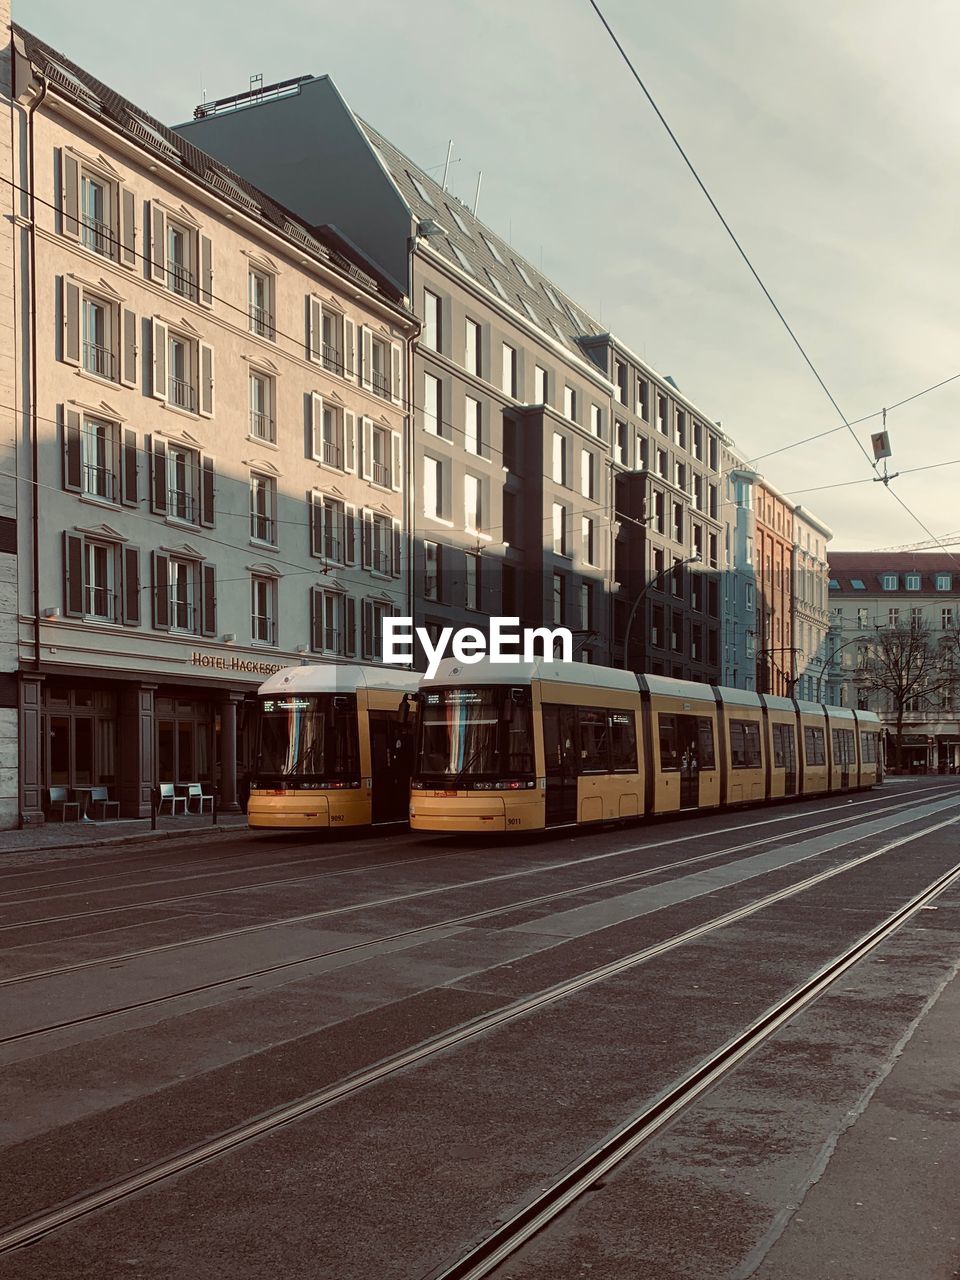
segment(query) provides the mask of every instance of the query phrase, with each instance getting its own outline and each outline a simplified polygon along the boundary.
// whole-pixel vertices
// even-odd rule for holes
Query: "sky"
[[[452,137],[451,190],[471,206],[482,169],[479,216],[662,374],[666,374],[754,460],[771,483],[828,522],[838,551],[926,542],[926,532],[881,485],[750,273],[586,0],[351,0],[275,0],[267,7],[241,0],[225,5],[166,0],[162,24],[123,0],[101,0],[93,12],[69,0],[13,0],[14,19],[169,125],[189,119],[197,102],[246,90],[253,74],[269,82],[306,74],[330,74],[352,108],[425,169],[439,175]],[[960,307],[960,92],[957,87],[960,8],[944,0],[908,6],[897,0],[672,0],[598,0],[639,73],[847,420],[863,418],[959,373],[958,314]],[[959,460],[897,479],[890,486],[935,536],[960,531],[960,378],[887,414],[894,472]],[[839,425],[834,435],[772,455],[773,450]],[[879,418],[853,428],[868,452]]]

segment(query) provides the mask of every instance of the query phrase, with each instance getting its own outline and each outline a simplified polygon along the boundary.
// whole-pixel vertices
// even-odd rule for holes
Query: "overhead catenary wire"
[[[766,285],[678,139],[606,18],[596,0],[587,0],[612,41],[626,66],[673,143],[699,188],[713,210],[746,266],[784,327],[803,360],[842,421],[842,427],[846,428],[875,474],[877,473],[877,461],[871,458],[813,362]],[[884,486],[908,515],[922,528],[933,541],[938,541],[921,518],[902,499],[885,479]],[[947,550],[948,555],[960,565],[960,561]]]
[[[850,428],[858,423],[864,422],[880,416],[885,411],[881,410],[877,410],[870,414],[851,423],[846,420],[839,426],[813,436],[805,437],[799,440],[764,454],[758,455],[748,461],[746,465],[752,465],[752,463],[799,446],[816,440],[822,438],[827,435],[833,434],[846,428]],[[954,381],[960,379],[960,373],[956,373],[925,388],[888,407],[886,411],[888,412],[914,400]],[[290,334],[273,324],[272,329],[275,338],[282,338],[293,345],[294,349],[297,353],[297,358],[303,360],[305,364],[309,363],[303,353],[305,346],[305,342],[304,337]],[[222,296],[211,291],[210,296],[213,301],[221,304],[228,309],[235,312],[239,315],[243,316],[245,320],[249,321],[249,307],[241,305],[228,298]],[[438,438],[444,441],[448,441],[451,436],[460,436],[466,439],[466,432],[464,428],[457,427],[448,419],[437,416],[436,422],[445,429],[442,435],[438,433]],[[426,413],[424,406],[419,405],[413,398],[411,393],[406,396],[401,398],[398,404],[393,404],[393,407],[402,409],[405,413],[410,414],[417,412],[422,413]],[[498,449],[488,443],[484,449],[484,453],[478,456],[485,460],[490,460],[494,457],[498,457],[502,460],[505,455],[503,449]],[[41,205],[50,210],[58,216],[62,216],[62,211],[58,205],[39,196],[34,196],[36,204]],[[732,471],[738,469],[738,464],[725,469],[719,469],[713,473],[707,473],[708,480],[715,478],[717,483]],[[0,175],[0,179],[13,189],[25,195],[31,195],[28,189],[15,182],[11,179],[5,176]],[[568,514],[571,519],[575,519],[579,515],[596,515],[596,507],[591,507],[570,511]],[[897,500],[913,517],[921,526],[934,543],[938,540],[930,531],[906,506],[897,496]],[[147,264],[151,261],[150,256],[135,248],[133,252],[135,259]],[[485,534],[491,534],[503,531],[503,525],[499,526],[490,526],[481,532]],[[227,477],[222,477],[245,487],[248,482],[236,477]],[[220,512],[218,509],[217,514],[222,514],[236,517],[247,514],[239,512]],[[37,415],[38,419],[43,421],[55,423],[53,425],[59,425],[56,420]],[[282,521],[278,519],[277,523],[293,524],[300,525],[301,521]],[[543,516],[543,523],[547,523],[552,520],[552,513]],[[6,408],[10,411],[16,413],[19,411],[8,406],[0,406],[0,410]],[[651,427],[651,440],[656,440],[656,431]],[[32,483],[28,477],[18,477],[25,483]],[[618,513],[614,512],[610,516],[614,519],[620,518]],[[1,447],[15,448],[15,445],[7,445],[4,443]],[[746,256],[738,244],[736,245],[745,259]],[[708,199],[714,204],[707,191],[704,189]],[[305,569],[301,572],[309,573],[314,570],[309,569]],[[766,293],[765,288],[758,276],[758,281]],[[722,214],[716,209],[718,216],[723,220]],[[776,310],[776,305],[771,298],[770,300]],[[620,48],[619,44],[613,36],[611,31],[611,35]],[[611,435],[614,426],[611,422]],[[410,531],[411,535],[415,532],[415,528]],[[684,153],[684,159],[690,164]],[[246,330],[242,330],[246,336],[251,336],[246,334]],[[225,545],[233,546],[236,544],[222,544]],[[600,15],[602,20],[602,15],[598,9],[597,11]],[[591,435],[588,439],[595,439]],[[128,515],[135,513],[128,511]],[[665,127],[669,128],[664,120]],[[830,396],[831,401],[837,407]],[[51,488],[55,488],[55,486],[47,486]],[[575,423],[571,425],[580,426]],[[601,440],[600,443],[607,443]],[[378,402],[382,399],[378,397]],[[655,103],[653,108],[656,110]],[[590,0],[591,4],[594,0]],[[875,467],[875,464],[870,464]],[[374,393],[367,393],[371,395]]]

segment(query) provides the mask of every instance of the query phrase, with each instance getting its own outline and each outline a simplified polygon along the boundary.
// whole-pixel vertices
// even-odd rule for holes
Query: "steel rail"
[[[554,985],[394,1055],[376,1065],[222,1133],[216,1137],[52,1209],[40,1213],[0,1231],[0,1254],[35,1243],[51,1232],[175,1176],[198,1167],[230,1151],[313,1114],[392,1075],[589,988],[688,943],[745,918],[876,859],[897,848],[959,822],[959,815],[904,836],[835,868],[831,868],[651,946]],[[881,929],[885,935],[960,875],[959,863],[848,950],[828,967],[832,973],[850,954],[858,959]],[[452,1280],[458,1273],[448,1268],[441,1280]],[[491,1267],[482,1261],[477,1276],[487,1274]],[[585,1179],[585,1186],[598,1178],[598,1170]],[[463,1267],[471,1254],[453,1265]],[[780,1001],[768,1018],[780,1011]],[[730,1045],[723,1052],[730,1059]]]
[[[694,866],[759,847],[781,837],[781,832],[753,841],[596,881],[441,920],[301,957],[138,1002],[0,1038],[0,1046],[32,1037],[151,1007],[164,1002],[193,995],[294,968],[328,958],[488,918],[519,909],[586,893],[673,870]],[[189,945],[232,936],[268,926],[258,924],[186,941],[168,943],[0,979],[0,988],[81,971]],[[356,904],[345,907],[324,909],[314,915],[326,916],[357,911],[368,905],[392,905],[407,898],[445,890],[441,887],[370,904]],[[837,819],[804,829],[803,836],[846,824],[846,819]],[[923,802],[913,801],[884,810],[884,814],[893,815],[921,807]],[[519,873],[508,873],[493,880],[533,874],[533,868]],[[865,837],[853,835],[846,843]],[[466,887],[489,882],[467,882]],[[560,866],[581,865],[577,860]],[[896,826],[913,819],[907,817]]]
[[[631,1157],[643,1145],[791,1020],[933,899],[960,879],[959,863],[773,1007],[674,1086],[652,1106],[614,1132],[543,1193],[448,1268],[428,1273],[430,1280],[482,1280],[567,1209],[569,1205],[597,1184],[598,1180]]]

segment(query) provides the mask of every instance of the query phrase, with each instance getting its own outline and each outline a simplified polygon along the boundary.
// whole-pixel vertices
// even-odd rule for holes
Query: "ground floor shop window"
[[[49,684],[44,691],[44,705],[46,756],[45,763],[46,785],[72,788],[93,785],[113,785],[116,780],[116,700],[113,692],[90,689],[71,689]]]
[[[184,783],[210,780],[212,776],[211,761],[212,722],[209,704],[202,702],[159,697],[156,701],[157,743],[157,765],[158,779],[165,782]]]

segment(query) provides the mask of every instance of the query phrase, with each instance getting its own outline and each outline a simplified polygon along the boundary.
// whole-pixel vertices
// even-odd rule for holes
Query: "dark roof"
[[[831,595],[889,595],[894,594],[883,589],[882,578],[884,574],[896,574],[898,579],[897,591],[905,592],[905,576],[920,575],[920,590],[907,593],[911,596],[928,594],[941,596],[945,593],[936,589],[936,575],[950,575],[951,591],[960,591],[960,571],[956,562],[944,553],[901,552],[834,552],[829,554],[829,570],[831,582]],[[853,587],[853,581],[863,582],[863,588]]]
[[[400,294],[372,264],[355,251],[348,252],[343,244],[333,245],[328,238],[212,156],[192,144],[18,24],[13,24],[13,32],[22,39],[27,56],[56,88],[93,115],[110,123],[131,141],[188,174],[192,180],[295,243],[298,250],[319,259],[368,291],[384,295],[393,305],[399,303]]]
[[[471,210],[414,163],[365,120],[357,120],[418,221],[433,220],[447,233],[431,241],[432,247],[527,319],[533,321],[543,333],[584,358],[590,358],[577,341],[580,336],[592,337],[606,332],[603,326],[497,234],[473,215]]]

